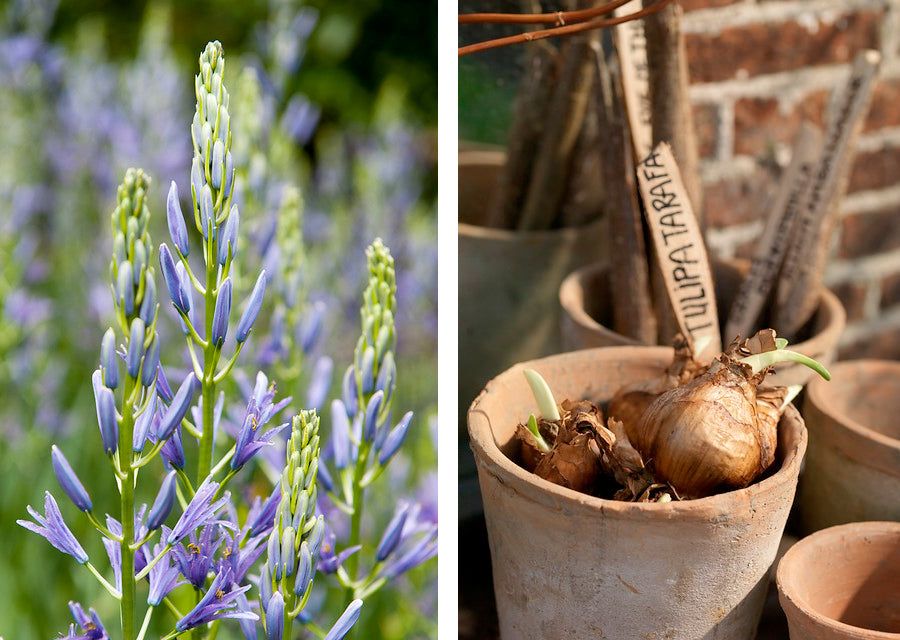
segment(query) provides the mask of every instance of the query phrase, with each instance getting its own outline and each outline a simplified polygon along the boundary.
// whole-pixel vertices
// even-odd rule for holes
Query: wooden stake
[[[648,345],[655,344],[657,335],[656,319],[650,295],[648,262],[644,238],[644,231],[635,183],[635,166],[628,120],[623,113],[624,107],[620,77],[606,65],[602,51],[597,51],[599,99],[602,107],[598,140],[604,161],[602,177],[606,187],[606,210],[609,222],[610,244],[610,290],[612,294],[613,330]]]
[[[823,135],[821,129],[804,121],[795,139],[790,163],[781,178],[778,192],[770,208],[765,228],[757,246],[751,267],[734,299],[725,328],[724,342],[728,343],[738,335],[744,338],[754,335],[762,312],[770,298],[791,239],[791,233],[806,190],[816,166],[822,144]]]
[[[569,175],[572,154],[577,137],[581,130],[594,70],[593,56],[586,36],[573,36],[566,42],[562,52],[560,80],[550,102],[549,110],[543,124],[543,133],[537,149],[536,159],[517,228],[521,230],[549,229],[556,217],[564,195]]]
[[[773,318],[773,328],[786,337],[794,337],[812,316],[818,306],[831,236],[836,223],[838,206],[846,187],[856,140],[862,127],[881,59],[880,52],[867,49],[856,56],[848,82],[840,95],[826,131],[821,157],[806,192],[793,232],[779,279]]]
[[[701,359],[710,357],[721,351],[721,342],[713,281],[704,242],[671,149],[666,143],[661,143],[638,165],[637,174],[645,214],[651,234],[653,248],[661,270],[667,293],[681,332],[696,345],[706,345],[696,356]]]
[[[700,176],[699,159],[693,121],[693,113],[688,94],[689,81],[684,40],[681,28],[682,9],[676,2],[644,19],[644,28],[646,36],[654,146],[662,142],[670,144],[682,176],[689,199],[701,229],[704,227],[702,182]]]

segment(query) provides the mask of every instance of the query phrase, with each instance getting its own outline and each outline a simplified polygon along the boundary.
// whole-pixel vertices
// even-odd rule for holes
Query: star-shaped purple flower
[[[17,520],[18,524],[46,538],[49,543],[59,550],[74,557],[81,564],[88,562],[88,556],[80,544],[65,524],[57,504],[50,492],[45,491],[45,515],[41,516],[29,505],[26,509],[38,524],[27,520]]]

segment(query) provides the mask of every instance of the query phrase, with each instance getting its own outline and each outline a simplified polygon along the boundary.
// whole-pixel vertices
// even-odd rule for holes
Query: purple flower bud
[[[314,366],[310,383],[307,390],[307,398],[306,407],[310,409],[314,409],[318,410],[324,403],[327,397],[331,381],[333,369],[333,362],[331,358],[327,356],[323,356],[318,358]]]
[[[377,425],[378,418],[384,398],[384,392],[378,391],[371,396],[367,405],[364,419],[363,430],[363,437],[366,442],[371,442],[374,437]]]
[[[119,264],[118,269],[117,286],[117,296],[126,316],[130,316],[134,310],[134,296],[133,271],[131,263],[127,260]]]
[[[104,449],[107,453],[111,453],[117,450],[118,426],[115,404],[115,399],[112,391],[106,387],[101,387],[97,392],[96,402],[102,443]]]
[[[350,415],[351,410],[354,414],[357,409],[357,388],[355,380],[355,370],[351,364],[346,370],[342,380],[342,397],[345,408],[345,414]]]
[[[135,420],[133,439],[133,451],[138,452],[142,452],[156,415],[156,399],[150,401],[147,407]]]
[[[144,387],[150,387],[157,378],[157,371],[159,363],[160,353],[160,348],[158,336],[154,333],[151,339],[151,343],[144,355],[143,367],[141,373],[141,382]]]
[[[222,185],[224,170],[224,156],[225,150],[222,141],[217,139],[213,146],[211,173],[211,183],[212,187],[218,190]]]
[[[224,193],[228,196],[231,192],[234,175],[234,165],[231,152],[230,150],[225,153],[225,178]]]
[[[294,593],[299,596],[304,596],[311,583],[314,573],[314,569],[308,543],[304,540],[300,546],[297,561],[297,574],[295,580]]]
[[[310,552],[311,554],[314,566],[317,564],[320,550],[325,536],[325,526],[324,517],[320,515],[317,519],[308,538]]]
[[[145,335],[145,326],[143,322],[140,318],[136,318],[131,322],[129,341],[126,357],[126,372],[132,378],[137,378],[140,372],[141,360],[144,350],[143,346]]]
[[[110,389],[117,388],[119,379],[118,372],[118,366],[116,354],[115,334],[112,328],[108,328],[103,337],[101,345],[101,367],[103,378],[103,384]]]
[[[259,586],[260,601],[267,603],[273,594],[272,576],[267,563],[266,563],[261,571]]]
[[[224,340],[227,332],[232,298],[232,281],[229,276],[222,284],[217,293],[212,328],[212,342],[215,344],[221,344]]]
[[[284,601],[282,596],[280,590],[276,590],[271,596],[266,605],[265,627],[266,633],[266,640],[281,640],[284,629]]]
[[[296,533],[294,527],[286,527],[283,533],[281,543],[281,553],[280,564],[283,565],[284,576],[287,577],[293,575],[295,568],[295,554],[294,543]]]
[[[167,245],[164,243],[160,245],[159,256],[161,269],[169,292],[170,298],[175,307],[184,313],[189,311],[184,302],[182,293],[181,280],[176,270],[176,266]]]
[[[192,294],[193,288],[191,281],[184,263],[180,261],[175,266],[175,272],[179,280],[179,288],[180,298],[182,305],[182,309],[189,314],[193,306],[193,298]]]
[[[185,453],[184,451],[181,433],[182,430],[180,422],[172,432],[171,436],[167,439],[160,452],[166,464],[171,468],[183,469],[186,463]]]
[[[375,388],[384,392],[386,401],[391,397],[395,386],[396,376],[396,366],[393,353],[389,351],[385,354],[384,360],[381,365],[376,383]]]
[[[160,489],[147,518],[147,528],[151,531],[157,529],[163,524],[170,514],[174,505],[176,484],[176,472],[173,470],[168,473],[163,481]]]
[[[266,285],[266,273],[264,269],[260,274],[252,291],[237,328],[237,340],[239,343],[245,341],[256,319],[261,307]]]
[[[174,245],[180,254],[184,256],[189,255],[189,240],[186,225],[181,207],[176,183],[172,180],[167,198],[167,221],[170,235]]]
[[[144,283],[145,281],[142,301],[139,313],[139,316],[144,322],[148,326],[152,325],[156,314],[157,302],[157,293],[154,281],[150,276],[150,272],[145,270]]]
[[[402,503],[397,510],[394,516],[386,528],[376,551],[376,558],[378,562],[382,562],[394,551],[401,539],[402,532],[409,510],[409,503]]]
[[[318,300],[313,306],[311,311],[304,324],[300,339],[301,348],[305,353],[309,353],[315,345],[318,340],[321,333],[325,311],[325,304]]]
[[[135,287],[139,286],[142,275],[144,272],[147,265],[147,251],[143,243],[139,241],[137,241],[134,246],[133,267],[133,283]]]
[[[172,391],[165,374],[162,365],[158,366],[157,379],[157,384],[156,388],[158,396],[164,400],[167,403],[171,404],[173,397]]]
[[[324,637],[323,640],[340,640],[346,636],[358,620],[363,601],[359,599],[355,599],[347,607],[344,612]]]
[[[226,264],[230,248],[232,258],[234,258],[236,251],[236,241],[239,222],[239,211],[236,205],[233,206],[227,219],[224,223],[224,228],[219,236],[217,248],[218,254],[218,263],[223,266]]]
[[[388,435],[382,448],[379,453],[379,463],[384,466],[388,461],[399,449],[405,439],[413,414],[411,411],[405,414],[401,420]]]
[[[262,507],[258,514],[252,520],[248,521],[247,526],[251,535],[256,536],[264,533],[273,527],[275,516],[278,510],[281,499],[281,482],[279,481],[275,486],[273,491]]]
[[[359,365],[361,378],[362,394],[369,394],[374,388],[374,380],[375,376],[374,372],[375,364],[375,349],[371,346],[367,346],[362,355]]]
[[[280,542],[278,529],[276,528],[270,533],[267,548],[268,557],[267,558],[267,565],[269,572],[274,578],[276,582],[280,581],[282,573]]]
[[[89,495],[59,448],[54,444],[51,449],[52,465],[57,478],[61,487],[76,507],[85,512],[92,511],[92,504]]]
[[[195,388],[196,379],[192,371],[186,376],[174,397],[171,404],[165,413],[161,421],[157,435],[159,439],[164,440],[168,439],[177,425],[181,423],[190,405]]]
[[[334,399],[331,406],[332,412],[332,444],[335,468],[339,470],[345,469],[349,465],[350,452],[350,426],[346,409],[340,399]]]
[[[200,164],[199,159],[195,156],[192,161],[191,174],[192,195],[194,200],[199,203],[203,184]],[[199,144],[200,142],[199,137],[195,140]]]
[[[214,213],[212,195],[209,184],[204,184],[200,194],[200,217],[203,237],[208,239],[209,230],[215,224],[214,219]]]

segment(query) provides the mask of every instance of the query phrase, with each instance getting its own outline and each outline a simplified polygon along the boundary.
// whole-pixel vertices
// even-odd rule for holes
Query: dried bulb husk
[[[619,389],[607,405],[607,412],[609,416],[622,422],[626,433],[630,433],[637,427],[644,412],[660,394],[675,388],[702,373],[708,366],[694,360],[691,343],[680,334],[676,336],[673,346],[675,350],[673,361],[661,376],[627,385]]]
[[[704,497],[719,491],[745,487],[758,477],[774,459],[774,439],[766,429],[769,419],[760,424],[756,390],[767,371],[753,374],[751,368],[724,354],[713,362],[708,371],[684,384],[660,395],[645,412],[634,432],[628,432],[634,446],[652,466],[654,474],[660,481],[668,482],[684,497]]]
[[[596,437],[598,426],[602,428],[603,418],[600,408],[587,401],[564,401],[561,405],[562,415],[558,425],[557,433],[550,452],[542,457],[534,470],[535,474],[551,482],[580,492],[591,493],[602,470],[599,449]]]

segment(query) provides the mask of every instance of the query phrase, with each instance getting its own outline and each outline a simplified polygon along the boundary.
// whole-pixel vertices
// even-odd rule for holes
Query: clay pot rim
[[[489,393],[498,378],[510,376],[526,368],[540,368],[542,360],[548,360],[559,356],[549,357],[516,364],[490,381],[469,408],[468,417],[470,440],[477,465],[500,482],[530,500],[556,509],[562,501],[568,508],[596,512],[612,512],[622,517],[669,519],[682,518],[702,519],[718,515],[733,507],[734,499],[750,503],[773,488],[785,483],[795,482],[807,446],[808,434],[799,412],[793,405],[789,405],[779,424],[786,423],[799,431],[794,446],[786,451],[780,467],[775,473],[747,487],[703,498],[663,503],[634,503],[594,497],[547,481],[522,468],[502,452],[494,439],[489,420],[477,409],[482,397]],[[571,353],[614,361],[636,356],[648,363],[658,363],[661,371],[671,362],[673,352],[671,347],[647,346],[599,347]]]
[[[790,548],[779,561],[776,571],[776,583],[781,603],[783,608],[791,607],[801,615],[807,617],[818,625],[843,634],[850,638],[864,638],[874,640],[900,640],[900,633],[884,632],[847,624],[821,614],[797,594],[796,584],[792,570],[795,565],[803,560],[806,552],[812,552],[812,545],[842,538],[851,535],[856,539],[874,535],[882,535],[894,537],[900,540],[900,522],[882,521],[864,521],[832,526],[813,533],[801,539]]]
[[[813,404],[819,412],[830,418],[833,428],[849,431],[853,435],[873,441],[879,445],[900,452],[900,439],[890,437],[859,422],[850,415],[835,407],[825,385],[830,383],[817,377],[808,384],[806,389],[809,402]],[[891,374],[900,375],[900,362],[888,360],[870,359],[858,359],[838,362],[831,366],[832,377],[837,377],[839,371],[862,365],[876,368],[880,370],[889,370]]]
[[[637,341],[616,332],[598,322],[586,312],[583,303],[578,306],[575,296],[575,283],[587,277],[610,269],[607,263],[594,263],[575,270],[564,279],[559,290],[559,299],[561,307],[578,325],[591,330],[597,330],[616,337],[624,345],[640,345]],[[812,341],[836,344],[846,324],[846,312],[836,295],[828,289],[823,287],[817,308],[816,324],[822,327],[812,338],[790,345],[791,349],[804,353]],[[745,262],[749,267],[750,261],[739,259],[728,260],[719,258],[712,258],[712,262],[735,263]]]

